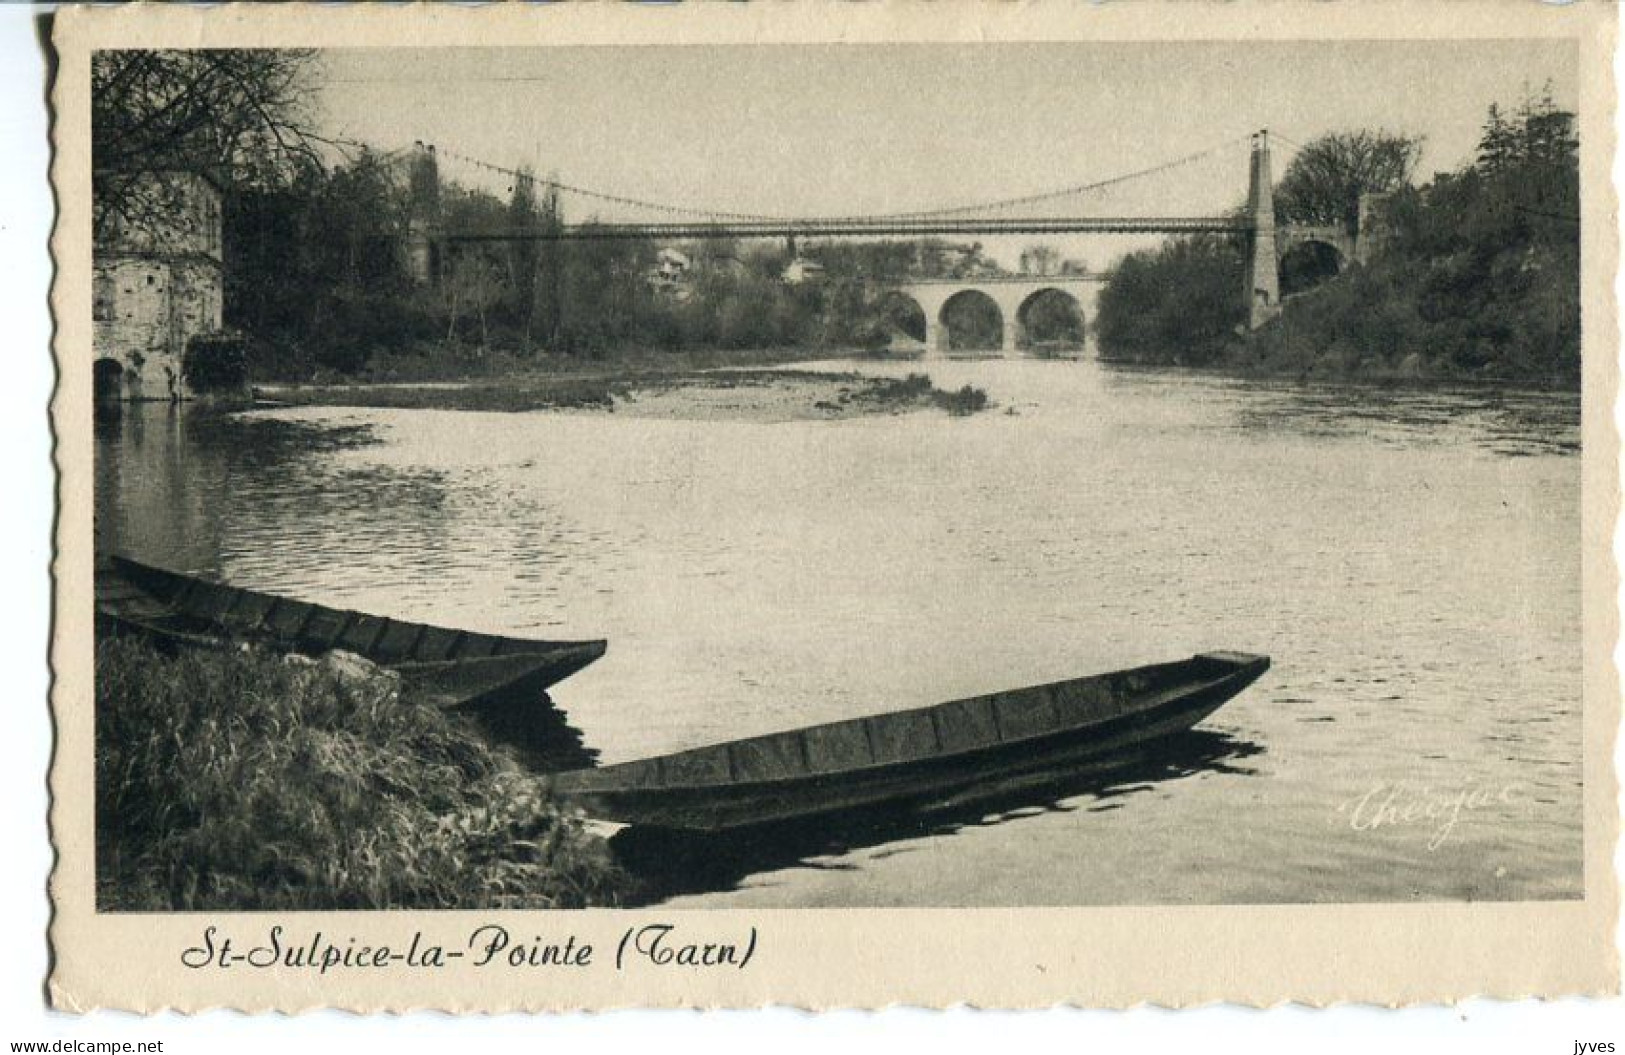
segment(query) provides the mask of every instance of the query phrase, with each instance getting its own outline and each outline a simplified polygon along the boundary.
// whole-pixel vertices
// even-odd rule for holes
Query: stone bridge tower
[[[434,147],[418,141],[413,147],[408,160],[409,211],[406,236],[406,263],[408,272],[414,282],[423,286],[432,283],[437,276],[440,227],[440,204],[438,166]]]
[[[1244,302],[1247,306],[1247,327],[1255,331],[1280,313],[1280,296],[1270,152],[1267,130],[1262,130],[1252,138],[1247,219],[1251,227],[1245,270]]]

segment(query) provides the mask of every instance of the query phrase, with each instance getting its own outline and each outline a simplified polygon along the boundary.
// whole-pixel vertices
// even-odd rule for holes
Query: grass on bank
[[[249,652],[166,655],[138,642],[116,639],[99,642],[96,659],[96,790],[98,903],[103,910],[292,910],[418,908],[560,908],[619,903],[628,885],[606,844],[550,805],[542,782],[449,713],[400,700],[393,675],[341,676],[322,664],[293,665],[276,656]]]

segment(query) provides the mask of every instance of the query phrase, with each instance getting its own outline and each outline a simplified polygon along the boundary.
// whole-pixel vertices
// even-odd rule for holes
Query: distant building
[[[704,261],[696,261],[696,269],[702,269],[711,274],[722,275],[734,280],[743,279],[748,273],[748,268],[744,261],[736,256],[724,254],[708,254]]]
[[[1048,276],[1056,273],[1060,265],[1060,253],[1050,246],[1033,246],[1021,252],[1019,259],[1019,271],[1021,275],[1040,276]]]
[[[827,274],[825,266],[813,260],[797,257],[786,266],[782,273],[782,281],[790,286],[823,281]]]
[[[996,262],[985,257],[982,243],[951,243],[933,240],[917,247],[915,274],[929,278],[961,278],[994,277],[1003,273]]]
[[[664,247],[657,252],[655,264],[646,273],[646,282],[655,293],[678,300],[686,300],[692,294],[689,285],[689,275],[692,265],[690,257],[675,248]]]
[[[201,174],[179,171],[148,174],[135,184],[131,197],[140,204],[140,219],[112,220],[96,239],[93,249],[94,376],[97,400],[184,398],[183,363],[188,342],[194,337],[222,329],[222,204],[219,186]]]

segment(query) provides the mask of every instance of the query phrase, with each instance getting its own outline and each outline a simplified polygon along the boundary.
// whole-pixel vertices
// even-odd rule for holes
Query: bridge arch
[[[925,349],[927,356],[957,350],[996,350],[1005,357],[1017,356],[1024,329],[1032,324],[1034,341],[1041,355],[1051,340],[1069,341],[1081,347],[1087,322],[1096,305],[1103,276],[1094,273],[1045,277],[996,275],[947,279],[927,278],[903,279],[886,288],[904,294],[923,309],[925,320]],[[886,296],[882,292],[874,303],[878,308]]]
[[[942,328],[943,349],[959,351],[998,351],[1004,347],[1007,327],[1015,321],[1007,319],[997,300],[987,292],[977,288],[965,288],[953,293],[944,300],[938,314],[938,321]]]
[[[932,321],[920,299],[908,292],[900,289],[893,289],[882,292],[875,302],[875,311],[882,333],[889,344],[896,345],[900,338],[919,343],[923,346],[928,344]]]
[[[1086,325],[1082,303],[1072,291],[1056,286],[1045,286],[1026,295],[1015,310],[1016,345],[1027,349],[1080,348],[1084,346]]]
[[[1341,273],[1348,264],[1343,248],[1330,239],[1307,237],[1293,240],[1282,253],[1279,264],[1280,288],[1283,297],[1311,289]]]
[[[93,390],[94,406],[98,408],[115,407],[124,399],[125,392],[126,370],[117,359],[106,357],[95,359],[93,367]]]

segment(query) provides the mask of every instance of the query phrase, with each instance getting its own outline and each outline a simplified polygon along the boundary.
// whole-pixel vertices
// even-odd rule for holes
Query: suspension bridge
[[[409,153],[412,211],[407,230],[407,256],[414,278],[427,285],[437,281],[444,261],[460,247],[491,243],[609,240],[668,242],[726,239],[785,239],[794,259],[798,241],[811,239],[1028,235],[1161,235],[1228,234],[1244,240],[1244,268],[1236,283],[1250,329],[1262,327],[1280,311],[1280,261],[1288,250],[1308,243],[1330,248],[1339,269],[1361,255],[1357,234],[1336,228],[1277,225],[1274,213],[1270,133],[1259,131],[1161,164],[1103,179],[1024,196],[906,212],[798,217],[708,209],[601,192],[419,143]],[[465,165],[515,181],[528,181],[556,202],[566,198],[591,204],[593,219],[505,228],[458,229],[441,218],[439,166],[444,163]],[[1003,351],[1013,355],[1021,317],[1032,297],[1054,290],[1071,297],[1081,319],[1099,281],[1020,275],[1027,288],[1018,296],[991,274],[925,282],[915,276],[899,275],[879,281],[881,291],[909,296],[924,313],[926,350],[946,348],[949,337],[943,311],[962,293],[979,294],[999,311]],[[1107,197],[1226,154],[1245,143],[1247,150],[1247,185],[1241,207],[1199,215],[1134,214],[1102,207]]]

